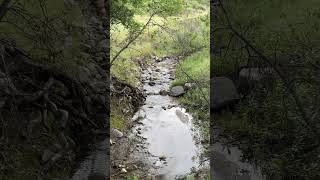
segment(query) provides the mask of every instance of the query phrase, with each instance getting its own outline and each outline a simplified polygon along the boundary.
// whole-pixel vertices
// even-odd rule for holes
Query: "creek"
[[[191,173],[199,168],[200,162],[199,156],[201,152],[201,148],[196,141],[199,141],[200,137],[199,131],[195,128],[194,128],[192,115],[186,112],[185,108],[181,107],[175,98],[170,96],[166,92],[170,92],[170,82],[174,79],[176,60],[171,58],[167,58],[160,62],[155,62],[151,67],[144,70],[143,75],[144,89],[146,94],[147,94],[145,103],[140,109],[135,116],[141,117],[140,123],[134,127],[132,132],[145,139],[145,144],[144,146],[150,154],[149,159],[155,167],[151,173],[158,179],[174,179],[178,177],[182,177]]]

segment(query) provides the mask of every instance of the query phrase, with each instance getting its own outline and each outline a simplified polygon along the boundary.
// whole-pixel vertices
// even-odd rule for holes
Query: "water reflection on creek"
[[[146,113],[146,117],[142,121],[143,125],[136,126],[135,129],[140,133],[142,137],[146,138],[147,148],[150,153],[155,156],[160,157],[156,162],[156,166],[160,167],[158,174],[162,174],[169,179],[173,179],[175,176],[188,174],[194,166],[195,169],[199,164],[197,157],[199,149],[195,144],[193,137],[194,133],[191,129],[192,125],[192,117],[186,113],[184,108],[174,107],[165,110],[161,107],[165,107],[169,105],[174,105],[171,98],[168,96],[161,96],[155,95],[147,97],[146,104],[141,109]],[[153,108],[149,108],[151,104]]]
[[[265,176],[262,173],[260,167],[255,165],[251,163],[245,162],[242,159],[242,152],[238,147],[230,145],[228,147],[223,143],[228,141],[224,138],[219,135],[224,133],[220,127],[213,127],[215,143],[210,147],[211,155],[211,178],[215,180],[266,180]]]

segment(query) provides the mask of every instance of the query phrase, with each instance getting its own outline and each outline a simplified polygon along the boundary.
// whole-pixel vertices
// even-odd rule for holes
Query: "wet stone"
[[[159,159],[161,161],[165,161],[166,159],[166,157],[164,156],[160,156]]]
[[[185,92],[184,88],[182,87],[184,86],[176,86],[172,88],[171,88],[170,92],[170,96],[177,97],[183,95]]]
[[[116,129],[111,129],[111,136],[116,138],[120,138],[123,137],[123,133],[120,131]]]
[[[168,105],[167,108],[170,109],[177,106],[178,105]]]
[[[168,95],[168,92],[165,90],[160,90],[159,94],[163,96]]]

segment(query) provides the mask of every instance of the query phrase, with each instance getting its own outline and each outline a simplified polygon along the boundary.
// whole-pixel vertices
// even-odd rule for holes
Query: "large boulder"
[[[226,107],[234,105],[238,100],[239,102],[240,97],[234,84],[233,81],[225,77],[215,77],[211,79],[211,97],[211,109],[216,110],[220,110]]]
[[[174,86],[176,87],[172,87],[170,91],[170,96],[177,97],[182,95],[185,94],[185,91],[183,86]]]
[[[273,69],[271,68],[262,68],[250,67],[248,68],[243,68],[239,71],[239,75],[238,88],[241,93],[247,93],[253,88],[255,84],[266,78],[270,78],[275,74]]]

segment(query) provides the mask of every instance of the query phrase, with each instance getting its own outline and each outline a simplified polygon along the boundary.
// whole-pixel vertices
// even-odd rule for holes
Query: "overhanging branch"
[[[218,0],[219,3],[227,22],[227,28],[236,36],[242,41],[256,54],[266,63],[273,69],[280,78],[284,85],[288,91],[292,96],[297,106],[299,112],[302,118],[304,123],[314,134],[319,136],[319,132],[313,127],[311,123],[311,119],[308,117],[306,112],[303,107],[303,105],[300,99],[300,98],[292,86],[292,84],[286,79],[284,74],[282,73],[278,67],[273,64],[269,58],[268,58],[261,52],[248,40],[240,33],[234,28],[231,20],[221,0]]]
[[[137,34],[130,39],[129,40],[125,46],[120,49],[112,59],[110,65],[111,67],[115,61],[125,49],[127,49],[130,45],[131,44],[142,34],[151,21],[152,19],[157,13],[153,13],[149,18],[147,22]]]

